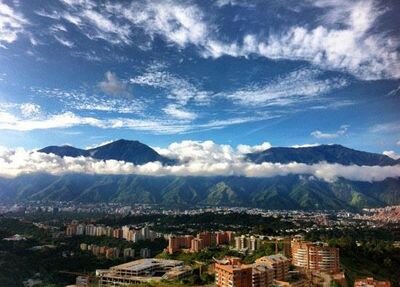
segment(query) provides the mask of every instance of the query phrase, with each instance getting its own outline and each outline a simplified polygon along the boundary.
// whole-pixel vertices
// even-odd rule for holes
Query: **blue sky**
[[[347,1],[343,0],[291,1],[94,1],[84,0],[22,1],[0,1],[0,146],[34,148],[50,145],[68,144],[84,147],[119,138],[136,139],[153,146],[164,147],[171,143],[186,140],[212,140],[220,144],[257,144],[268,141],[274,146],[287,146],[318,143],[338,143],[354,148],[378,152],[391,151],[394,156],[400,153],[400,56],[399,50],[400,6],[398,1]]]

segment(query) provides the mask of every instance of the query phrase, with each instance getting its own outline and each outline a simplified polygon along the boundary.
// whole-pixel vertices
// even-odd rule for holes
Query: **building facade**
[[[339,257],[339,248],[330,247],[325,244],[316,243],[300,241],[295,241],[291,242],[292,260],[293,265],[303,268],[310,271],[318,271],[330,273],[336,273],[340,272]]]

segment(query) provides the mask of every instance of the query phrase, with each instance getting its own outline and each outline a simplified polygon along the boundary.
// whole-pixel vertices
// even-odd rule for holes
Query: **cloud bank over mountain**
[[[322,162],[316,164],[292,163],[285,164],[266,162],[256,164],[247,160],[245,154],[250,151],[259,151],[261,147],[270,147],[269,142],[258,146],[248,146],[240,145],[235,148],[229,145],[220,145],[210,141],[184,141],[170,144],[167,148],[155,148],[160,154],[178,160],[175,165],[163,165],[159,162],[151,162],[141,165],[135,165],[129,162],[113,160],[98,160],[88,157],[61,157],[56,155],[27,150],[21,148],[14,150],[4,148],[0,149],[0,177],[15,177],[22,174],[39,173],[47,173],[57,175],[69,173],[100,174],[132,174],[154,176],[230,176],[263,177],[283,176],[293,174],[307,174],[323,180],[331,182],[341,177],[351,180],[368,182],[381,181],[387,178],[395,178],[400,177],[400,165],[390,166],[368,166],[346,165]]]

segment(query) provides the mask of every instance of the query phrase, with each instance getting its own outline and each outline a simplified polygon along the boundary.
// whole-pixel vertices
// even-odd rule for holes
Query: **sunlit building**
[[[339,260],[339,248],[329,247],[327,244],[298,241],[296,240],[291,242],[292,258],[292,264],[310,271],[318,271],[332,273],[337,273],[340,271]]]
[[[375,279],[371,277],[366,277],[368,278],[359,279],[355,280],[354,287],[391,287],[391,285],[390,281],[386,280],[380,281]]]
[[[280,254],[276,254],[276,255],[265,256],[257,259],[255,264],[264,265],[273,270],[274,275],[274,279],[279,280],[287,280],[288,275],[291,261],[287,258],[284,256]]]
[[[217,287],[234,287],[232,286],[241,287],[252,287],[252,265],[245,265],[241,264],[240,258],[231,257],[221,260],[217,261],[215,264],[215,282]]]

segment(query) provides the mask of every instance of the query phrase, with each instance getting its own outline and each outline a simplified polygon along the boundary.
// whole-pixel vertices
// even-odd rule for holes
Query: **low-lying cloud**
[[[249,147],[244,149],[240,146],[234,148],[229,145],[219,145],[211,141],[200,142],[196,141],[185,141],[178,143],[174,143],[164,149],[156,148],[160,153],[177,159],[178,164],[170,166],[164,166],[158,162],[152,162],[142,165],[136,165],[127,162],[114,160],[98,160],[87,157],[60,157],[53,154],[48,154],[22,149],[10,150],[4,148],[0,149],[0,177],[15,177],[22,174],[39,173],[48,173],[58,175],[69,173],[104,174],[114,175],[119,174],[132,174],[152,176],[231,176],[266,177],[283,176],[293,174],[307,174],[326,181],[333,181],[341,177],[351,180],[372,182],[381,181],[387,178],[395,178],[400,177],[400,165],[394,166],[358,166],[354,165],[346,166],[338,164],[329,164],[325,162],[309,165],[295,162],[287,164],[273,163],[266,162],[261,164],[257,164],[247,161],[242,151],[258,149],[260,147]],[[265,143],[259,146],[269,146]]]

